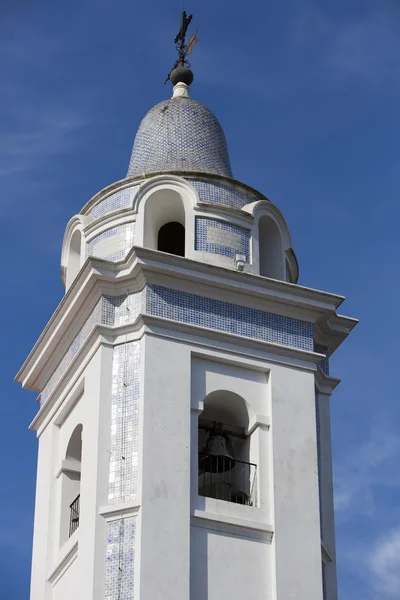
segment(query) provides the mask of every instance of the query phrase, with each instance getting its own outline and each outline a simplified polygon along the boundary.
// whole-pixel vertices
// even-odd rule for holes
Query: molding
[[[142,177],[134,177],[120,180],[109,185],[98,192],[86,203],[80,212],[80,214],[85,215],[92,209],[101,201],[106,199],[109,196],[120,190],[138,185],[140,186],[143,181]]]
[[[322,560],[324,564],[327,564],[331,562],[334,562],[334,558],[333,555],[328,549],[323,540],[321,540],[321,548]]]
[[[61,476],[60,475],[67,472],[80,474],[81,472],[81,463],[78,462],[70,459],[66,459],[61,461],[61,466],[56,472],[55,476],[57,479]]]
[[[124,208],[98,218],[96,221],[89,223],[84,230],[86,240],[87,245],[103,232],[125,224],[136,224],[136,212],[131,209],[133,208]]]
[[[136,516],[139,512],[141,508],[141,505],[130,502],[124,502],[122,503],[117,503],[113,505],[104,505],[99,507],[99,515],[103,517],[107,520],[114,520],[121,517]]]
[[[50,573],[47,579],[51,583],[53,587],[57,583],[74,561],[77,557],[78,553],[78,528],[62,547],[60,552],[61,556],[56,565]]]
[[[248,430],[247,428],[246,435],[250,436],[256,429],[260,427],[261,428],[263,427],[269,429],[271,425],[271,420],[270,416],[261,415],[257,414],[250,420]]]
[[[341,380],[325,374],[319,367],[315,374],[315,385],[318,392],[326,394],[330,396],[336,387],[340,384]]]
[[[225,220],[230,223],[236,224],[251,231],[253,220],[253,216],[244,211],[245,210],[235,208],[221,204],[199,201],[196,207],[194,207],[195,213],[195,217],[202,216],[206,216],[210,219],[210,215],[216,215],[216,218]],[[233,218],[236,221],[232,221]]]
[[[270,541],[272,540],[274,529],[272,525],[267,523],[234,517],[227,516],[196,509],[191,512],[191,524],[206,528],[225,532],[229,531],[238,535],[249,537],[259,537],[260,535]]]
[[[165,318],[145,314],[141,316],[142,323],[146,326],[145,333],[154,335],[158,337],[170,338],[176,341],[182,341],[187,344],[187,338],[179,338],[176,334],[180,332],[187,333],[193,337],[205,337],[214,341],[225,341],[236,346],[243,346],[263,350],[269,352],[273,355],[295,358],[307,362],[309,370],[316,371],[317,366],[324,356],[314,352],[271,343],[227,332],[212,330],[197,325],[178,322]],[[167,334],[168,330],[173,330],[174,334]],[[282,362],[275,357],[274,362]],[[190,340],[190,344],[198,342]],[[291,366],[300,366],[296,365],[291,364]]]
[[[288,261],[292,274],[294,281],[292,283],[297,284],[299,276],[299,266],[297,258],[295,253],[292,247],[291,247],[285,251],[286,258]]]

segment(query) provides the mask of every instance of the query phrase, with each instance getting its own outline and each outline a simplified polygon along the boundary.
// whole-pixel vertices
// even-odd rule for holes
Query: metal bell
[[[222,434],[222,425],[219,423],[217,427],[216,423],[211,431],[205,447],[201,452],[199,458],[199,467],[201,471],[209,473],[221,473],[229,471],[235,466],[235,461],[229,452],[226,446],[226,442],[225,438]]]

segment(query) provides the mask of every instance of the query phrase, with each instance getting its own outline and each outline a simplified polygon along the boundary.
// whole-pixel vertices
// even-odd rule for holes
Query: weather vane
[[[191,53],[195,44],[198,40],[197,35],[197,31],[190,36],[186,44],[186,38],[188,27],[192,20],[192,15],[188,16],[185,10],[182,13],[180,29],[174,40],[178,54],[178,58],[175,62],[173,67],[167,77],[165,83],[170,79],[174,85],[179,81],[182,81],[189,86],[193,79],[193,74],[190,70],[190,64],[187,58]]]

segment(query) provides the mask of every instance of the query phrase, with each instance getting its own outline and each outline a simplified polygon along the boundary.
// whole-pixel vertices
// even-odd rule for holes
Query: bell
[[[211,431],[205,447],[201,452],[199,456],[199,467],[201,471],[209,473],[221,473],[229,471],[235,466],[235,460],[228,451],[225,438],[222,434],[222,426],[220,423],[217,427],[216,423]]]

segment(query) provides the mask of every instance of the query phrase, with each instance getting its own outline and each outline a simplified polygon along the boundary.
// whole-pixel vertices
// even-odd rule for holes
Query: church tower
[[[145,116],[136,135],[127,176],[96,194],[67,225],[62,248],[61,272],[66,294],[16,377],[25,388],[39,391],[40,410],[30,427],[38,433],[39,449],[30,600],[337,600],[329,396],[340,381],[329,374],[329,358],[357,322],[336,312],[344,297],[298,285],[298,267],[286,221],[277,207],[258,191],[233,178],[224,133],[212,111],[190,97],[191,71],[181,66],[172,71],[173,97],[156,104]]]

